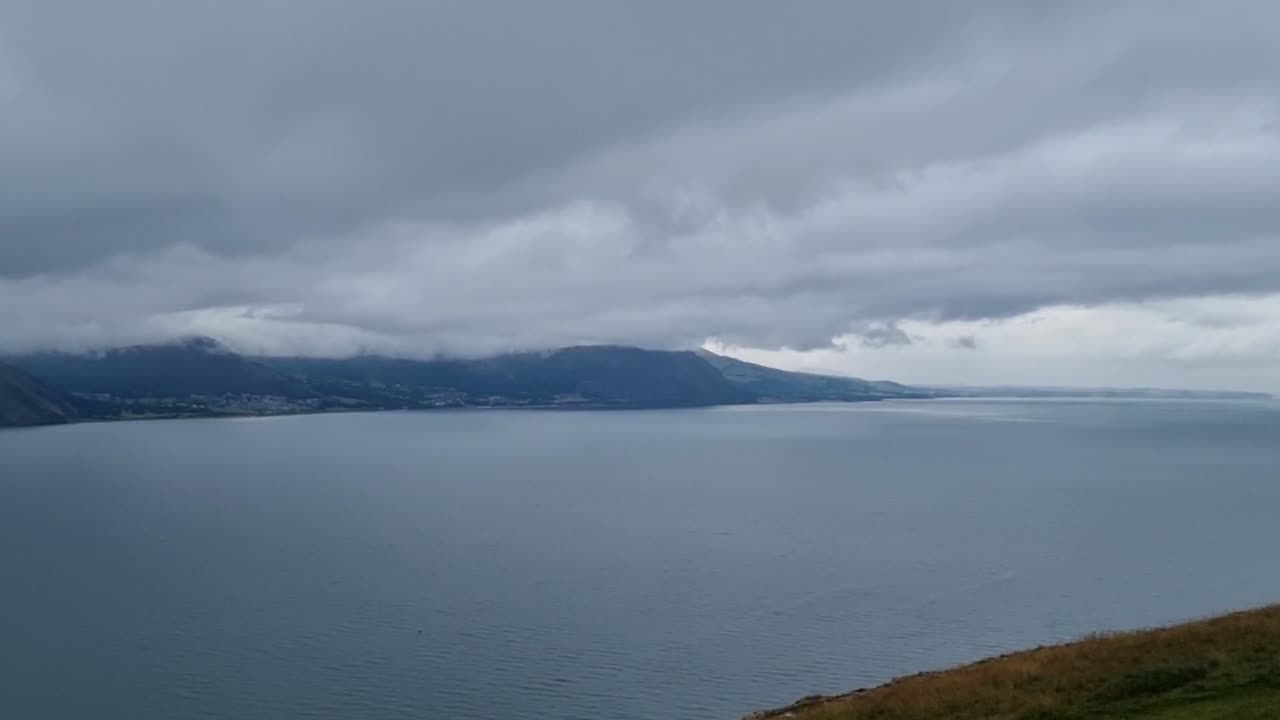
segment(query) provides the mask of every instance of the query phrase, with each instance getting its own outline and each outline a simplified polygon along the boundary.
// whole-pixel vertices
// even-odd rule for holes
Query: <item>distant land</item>
[[[542,352],[513,353],[483,359],[413,359],[363,355],[341,359],[242,356],[214,339],[200,337],[163,344],[134,346],[87,353],[37,353],[0,358],[8,377],[21,378],[22,393],[0,397],[5,407],[4,424],[17,425],[96,420],[286,414],[341,411],[469,407],[590,408],[668,408],[761,403],[829,401],[872,401],[893,398],[929,398],[934,394],[893,383],[790,373],[700,351],[662,351],[616,346],[580,346]]]
[[[924,389],[940,397],[961,398],[1134,398],[1159,399],[1229,399],[1246,400],[1272,399],[1272,395],[1267,393],[1238,391],[1170,389],[1166,388],[1130,387],[1125,388],[1103,387],[1005,386],[930,386]]]
[[[882,686],[834,696],[810,696],[788,707],[751,714],[745,720],[979,720],[1024,718],[1042,720],[1130,719],[1137,720],[1269,720],[1280,716],[1280,605],[1160,629],[1096,636],[1078,642],[1018,652],[953,669],[900,678]]]
[[[141,345],[84,353],[47,352],[0,357],[0,426],[55,424],[75,421],[289,414],[322,412],[472,407],[641,409],[777,403],[847,402],[958,397],[1270,397],[1262,394],[1134,390],[1077,390],[1054,388],[965,388],[913,387],[893,382],[784,371],[705,351],[668,351],[619,346],[577,346],[548,351],[514,353],[479,359],[439,358],[426,360],[368,355],[333,359],[302,357],[261,357],[241,355],[213,338],[196,337],[163,344]]]

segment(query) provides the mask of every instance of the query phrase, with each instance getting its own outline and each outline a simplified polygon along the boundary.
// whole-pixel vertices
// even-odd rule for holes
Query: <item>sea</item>
[[[1096,632],[1158,625],[1280,601],[1280,402],[1260,401],[1054,399],[913,401],[641,411],[448,410],[231,419],[95,423],[0,432],[0,717],[18,720],[375,719],[734,720],[747,712]]]

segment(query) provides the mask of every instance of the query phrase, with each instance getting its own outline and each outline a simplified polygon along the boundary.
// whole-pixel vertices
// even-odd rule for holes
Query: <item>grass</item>
[[[904,677],[879,687],[838,696],[807,698],[787,708],[755,714],[752,718],[789,718],[793,720],[1222,720],[1280,719],[1280,609],[1278,605],[1160,629],[1093,636],[1077,642],[1019,652],[944,671]]]

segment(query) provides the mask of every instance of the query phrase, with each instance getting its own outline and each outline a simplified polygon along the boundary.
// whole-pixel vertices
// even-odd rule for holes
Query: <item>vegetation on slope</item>
[[[209,338],[193,338],[178,342],[136,346],[91,353],[42,353],[12,357],[10,363],[62,392],[85,419],[104,419],[269,414],[343,410],[400,409],[462,406],[660,408],[750,403],[756,398],[733,383],[694,352],[657,351],[615,346],[572,347],[543,353],[516,353],[481,359],[442,358],[426,360],[365,356],[341,359],[244,357]]]
[[[800,720],[1088,720],[1107,718],[1145,720],[1254,720],[1280,718],[1280,605],[1162,629],[1091,637],[1080,642],[1020,652],[945,671],[902,678],[882,686],[841,696],[807,698],[787,708],[754,714],[752,718],[789,718]]]
[[[717,369],[726,379],[762,402],[862,401],[901,398],[931,398],[933,393],[887,381],[872,381],[851,377],[842,377],[785,371],[716,354],[706,350],[698,350],[698,354],[708,363]]]
[[[394,402],[397,397],[446,397],[451,393],[473,400],[491,398],[502,404],[548,405],[552,404],[642,408],[700,406],[749,402],[754,398],[728,381],[693,352],[672,352],[613,346],[581,346],[540,353],[514,353],[489,358],[420,360],[367,356],[339,359],[299,358],[262,358],[261,362],[297,378],[322,394],[356,398],[371,402]]]
[[[69,422],[76,419],[76,412],[57,394],[32,377],[11,366],[0,364],[0,426],[13,426],[55,424]]]

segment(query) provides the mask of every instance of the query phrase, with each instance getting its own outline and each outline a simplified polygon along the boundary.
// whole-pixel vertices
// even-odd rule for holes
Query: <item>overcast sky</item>
[[[1280,42],[1280,5],[1273,2],[905,2],[701,0],[697,2],[437,2],[382,0],[125,1],[0,0],[0,350],[91,347],[208,333],[248,353],[483,353],[593,342],[721,349],[774,364],[914,382],[1148,385],[1280,390]]]

